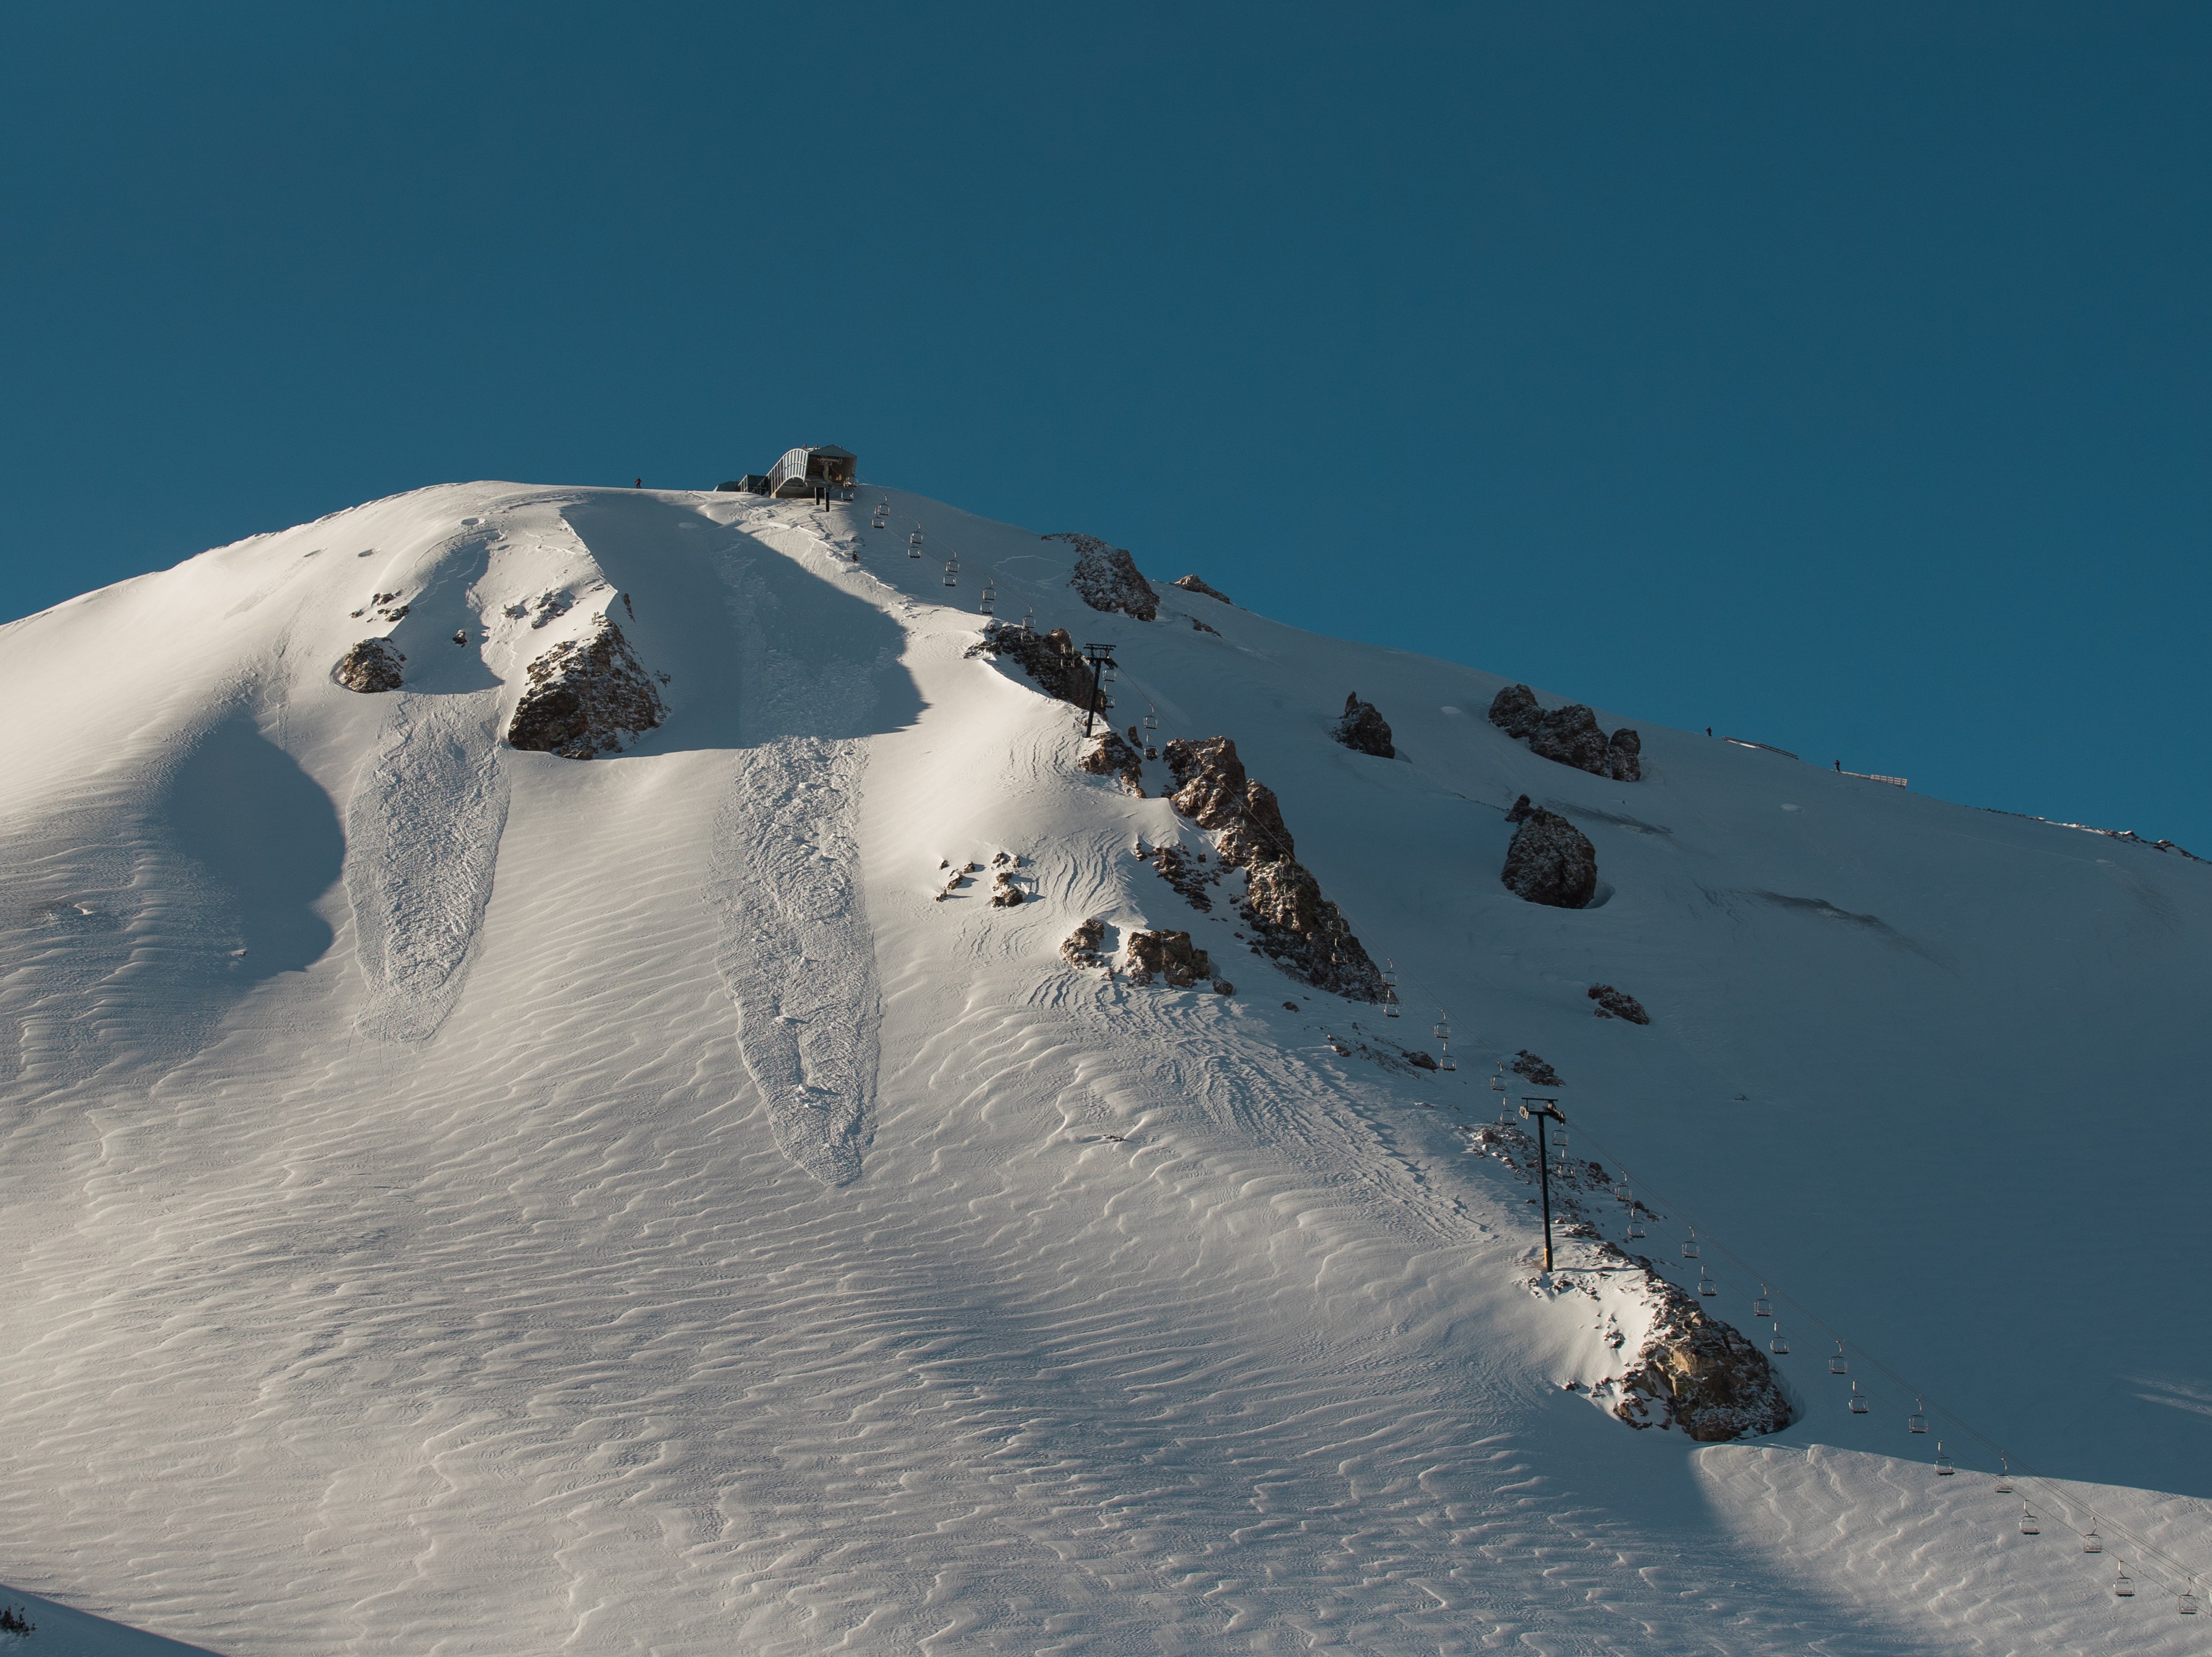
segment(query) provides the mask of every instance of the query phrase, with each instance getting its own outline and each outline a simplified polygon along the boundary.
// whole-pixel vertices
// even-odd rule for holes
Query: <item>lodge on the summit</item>
[[[820,495],[831,499],[852,499],[857,484],[857,457],[851,452],[832,444],[788,449],[767,475],[752,474],[718,486],[720,492],[746,491],[775,498],[811,498]]]

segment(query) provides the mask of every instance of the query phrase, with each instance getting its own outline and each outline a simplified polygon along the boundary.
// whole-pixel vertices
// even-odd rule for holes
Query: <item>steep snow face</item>
[[[2209,1547],[2208,1337],[2171,1262],[2195,1258],[2212,869],[2138,845],[1946,803],[1641,722],[1638,780],[1559,764],[1490,722],[1496,677],[1295,632],[1190,587],[1147,584],[1152,618],[1085,603],[1085,549],[895,493],[891,521],[738,497],[479,484],[425,489],[216,551],[0,629],[9,786],[0,876],[0,1251],[11,1262],[0,1372],[0,1581],[64,1601],[34,1638],[58,1651],[155,1649],[89,1611],[222,1651],[1427,1650],[2188,1649],[2172,1594]],[[1271,964],[1242,908],[1248,869],[1173,803],[1168,744],[1226,737],[1396,1004],[1337,999]],[[1681,1290],[1764,1350],[1800,1419],[1774,1439],[1710,1447],[1615,1418],[1684,1311]],[[613,628],[659,712],[583,761],[508,743],[533,661],[580,658]],[[1081,713],[977,645],[986,578],[999,613],[1110,646],[1135,783],[1079,769]],[[1567,1125],[1549,1281],[1526,1163],[1486,1148],[1498,1060],[1541,1053]],[[1520,796],[1588,836],[1599,872],[1585,907],[1529,904],[1500,883]],[[1107,971],[1145,933],[1186,933],[1233,993]],[[362,693],[334,672],[368,638],[404,658],[399,686]],[[1394,759],[1337,740],[1353,689],[1389,725]],[[906,548],[911,522],[961,555],[957,587]],[[2045,1478],[1996,1492],[1996,1450]]]

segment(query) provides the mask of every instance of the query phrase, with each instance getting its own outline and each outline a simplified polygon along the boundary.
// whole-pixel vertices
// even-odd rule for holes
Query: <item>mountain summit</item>
[[[829,506],[752,495],[471,484],[425,489],[231,545],[0,628],[8,785],[0,893],[0,1249],[11,1264],[1,1399],[0,1582],[221,1652],[1424,1651],[1968,1650],[1996,1605],[2036,1650],[2183,1650],[2174,1597],[2212,1545],[2191,1497],[2212,1495],[2207,1339],[2189,1298],[2212,974],[2212,867],[2132,840],[1951,804],[1449,664],[1297,632],[1164,570],[1204,560],[996,524],[895,490]],[[2091,1528],[2146,1586],[2118,1612]],[[103,1650],[65,1620],[32,1638]]]

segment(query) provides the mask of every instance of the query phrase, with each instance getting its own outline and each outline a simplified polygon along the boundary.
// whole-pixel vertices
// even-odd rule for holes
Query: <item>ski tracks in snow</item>
[[[731,800],[718,821],[714,896],[723,915],[718,964],[738,1009],[739,1047],[744,1067],[765,1102],[776,1144],[792,1162],[826,1185],[841,1186],[857,1178],[871,1134],[878,1064],[878,991],[854,829],[866,750],[859,742],[787,737],[740,755]]]

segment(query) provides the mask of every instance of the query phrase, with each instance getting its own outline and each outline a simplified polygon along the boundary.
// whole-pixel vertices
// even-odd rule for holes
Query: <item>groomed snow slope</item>
[[[1536,758],[1482,718],[1500,680],[1460,667],[1313,636],[1171,587],[1154,622],[1089,611],[1066,586],[1070,547],[894,492],[892,530],[738,496],[478,484],[427,489],[219,550],[0,628],[6,791],[0,935],[6,1345],[0,1356],[0,1581],[222,1653],[1018,1651],[2177,1651],[2203,1646],[2165,1560],[2128,1558],[2138,1596],[2109,1594],[2121,1527],[2190,1569],[2212,1563],[2212,1346],[2198,1308],[2210,867],[2139,846],[1942,802],[1646,724],[1642,783],[1612,783]],[[1705,1254],[1740,1327],[1761,1275],[1780,1293],[1802,1422],[1776,1440],[1708,1448],[1624,1427],[1562,1386],[1619,1372],[1602,1332],[1642,1315],[1627,1290],[1540,1287],[1528,1190],[1460,1131],[1494,1114],[1490,1061],[1530,1047],[1559,1068],[1576,1150],[1623,1160],[1663,1219],[1645,1247],[1674,1263],[1686,1217],[1753,1266]],[[1165,804],[1073,769],[1079,716],[969,649],[987,574],[1000,613],[1115,646],[1117,722],[1234,740],[1370,952],[1400,969],[1407,1016],[1394,1023],[1285,979],[1128,854],[1136,841],[1206,843]],[[580,763],[501,744],[528,661],[607,615],[665,683],[668,720],[621,756]],[[1058,944],[1087,916],[1192,930],[1236,993],[1141,987],[1064,966]],[[1596,843],[1603,901],[1577,913],[1522,904],[1497,881],[1518,793],[1568,816]],[[1323,1035],[1420,1047],[1443,1008],[1462,1068],[1427,1077],[1333,1052]],[[349,645],[386,634],[409,659],[402,692],[356,695],[330,678]],[[1918,1387],[1963,1474],[1944,1481],[1862,1347]],[[1398,761],[1350,753],[1327,730],[1355,689],[1395,728]],[[997,909],[939,868],[1006,852],[1036,901]],[[2039,1472],[2037,1538],[1987,1476],[1996,1460],[1947,1409]],[[1843,1332],[1875,1408],[1851,1417],[1802,1306]],[[29,1650],[167,1649],[57,1611]],[[1638,997],[1650,1028],[1592,1017],[1594,981]],[[2088,1557],[2065,1521],[2094,1506],[2108,1545]]]

